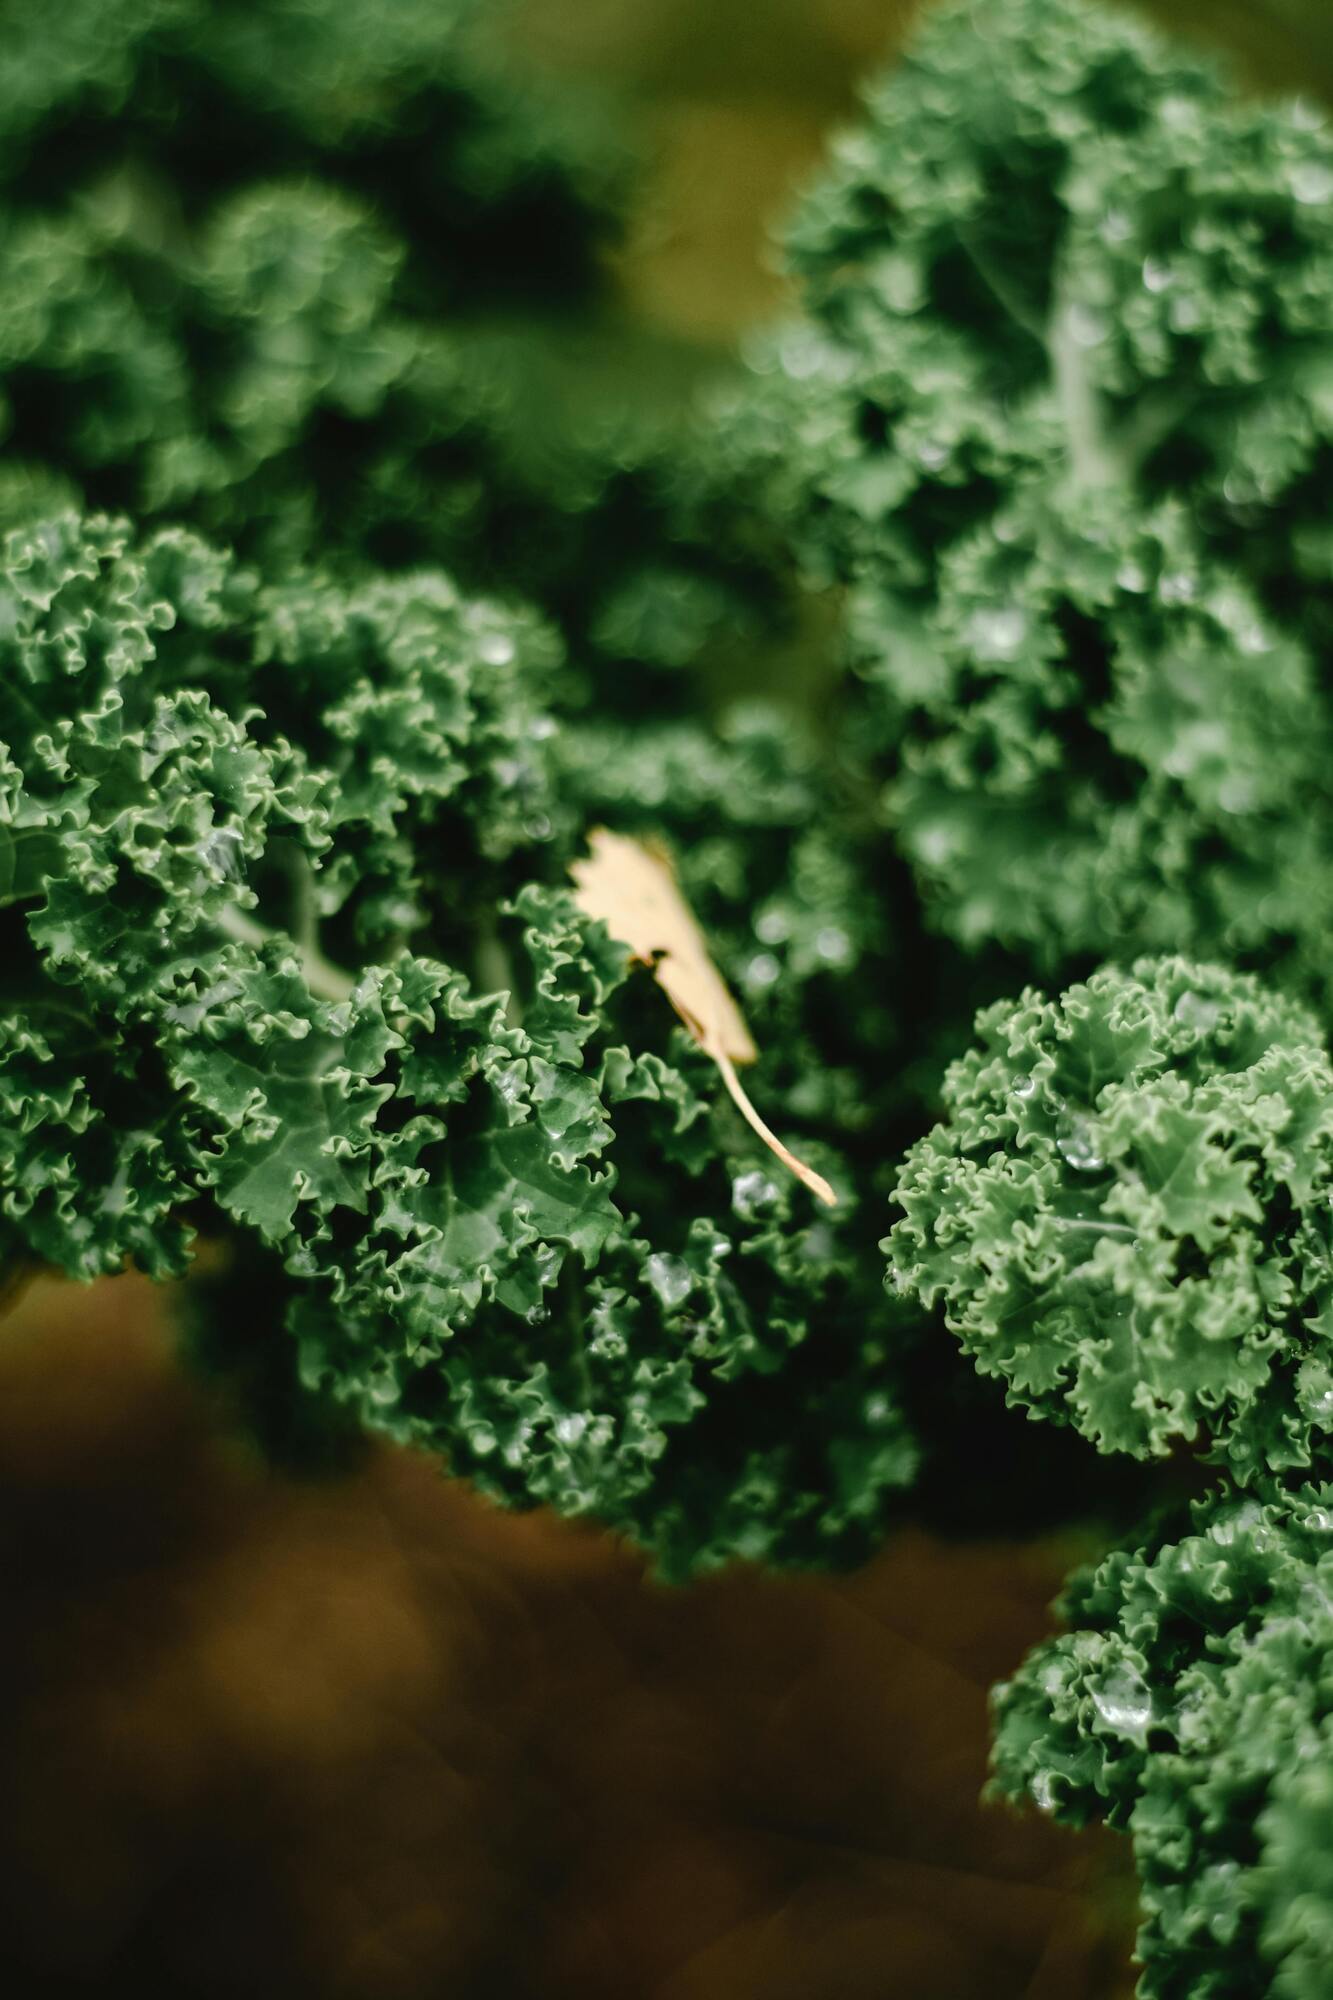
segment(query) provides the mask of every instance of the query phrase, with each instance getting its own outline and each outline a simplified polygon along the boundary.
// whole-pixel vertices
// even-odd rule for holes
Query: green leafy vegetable
[[[1333,133],[1311,106],[1253,105],[1230,93],[1218,73],[1115,10],[1072,0],[999,0],[932,10],[904,60],[868,93],[865,119],[840,139],[788,237],[808,311],[759,351],[751,390],[732,399],[732,448],[794,536],[813,579],[845,590],[848,658],[863,686],[845,721],[879,791],[885,829],[911,865],[931,920],[967,951],[998,942],[1041,972],[1086,970],[1090,958],[1170,948],[1270,965],[1314,993],[1326,989],[1332,837],[1328,702],[1316,664],[1329,642],[1332,572],[1324,500],[1333,453]]]
[[[1182,1538],[1121,1550],[1071,1580],[1062,1607],[1072,1630],[1034,1651],[1014,1679],[996,1690],[996,1786],[1078,1826],[1101,1818],[1130,1832],[1141,1879],[1142,1923],[1138,1943],[1144,2000],[1196,2000],[1271,1994],[1283,2000],[1313,2000],[1327,1991],[1333,1960],[1328,1883],[1333,1854],[1328,1792],[1333,1693],[1328,1666],[1333,1639],[1328,1579],[1333,1552],[1333,1490],[1317,1485],[1267,1501],[1216,1494],[1199,1503]]]
[[[1145,1995],[1322,1994],[1333,1940],[1327,1577],[1333,1392],[1333,949],[1333,534],[1333,132],[1308,105],[1251,104],[1130,16],[1075,0],[969,0],[936,8],[806,198],[787,239],[805,303],[684,420],[701,359],[627,334],[608,307],[601,252],[620,223],[625,166],[603,122],[512,80],[485,51],[473,0],[72,0],[24,14],[0,92],[0,1253],[2,1271],[181,1273],[204,1237],[217,1266],[194,1294],[192,1348],[307,1454],[366,1425],[423,1445],[496,1497],[598,1516],[678,1576],[734,1558],[831,1563],[863,1554],[925,1456],[919,1507],[994,1522],[990,1459],[951,1448],[985,1400],[922,1340],[933,1305],[1012,1404],[1131,1460],[1204,1459],[1226,1479],[1175,1542],[1161,1528],[1071,1587],[1072,1626],[999,1691],[998,1785],[1065,1817],[1129,1827],[1143,1872]],[[673,884],[675,934],[637,928],[568,883],[598,826]],[[755,1106],[837,1204],[817,1211],[727,1099],[716,1070],[757,1051]],[[875,1244],[896,1176],[890,1292]],[[638,409],[646,359],[671,379],[657,409]],[[1031,1454],[1050,1517],[1066,1502],[1046,1455]]]
[[[1103,1449],[1155,1455],[1198,1433],[1241,1480],[1326,1457],[1333,1418],[1333,1247],[1327,1223],[1333,1194],[1333,1070],[1314,1020],[1246,975],[1174,959],[1140,962],[1131,974],[1105,969],[1050,1003],[1031,991],[980,1015],[977,1046],[952,1067],[943,1083],[948,1119],[911,1150],[895,1195],[905,1214],[886,1241],[895,1280],[930,1303],[942,1297],[948,1320],[983,1371],[1001,1376],[1033,1414],[1073,1424]]]
[[[65,516],[10,539],[0,574],[0,735],[8,746],[4,845],[10,946],[0,1080],[5,1108],[0,1177],[6,1251],[91,1277],[131,1257],[156,1274],[182,1269],[193,1228],[236,1230],[277,1252],[288,1281],[286,1319],[305,1383],[396,1435],[428,1442],[494,1492],[598,1513],[638,1533],[674,1571],[733,1553],[832,1554],[866,1527],[914,1458],[883,1375],[885,1345],[866,1330],[852,1237],[819,1223],[719,1094],[709,1058],[662,1012],[640,1017],[624,951],[556,886],[571,846],[553,777],[553,727],[537,696],[560,678],[552,637],[530,618],[465,598],[434,573],[345,590],[311,575],[270,586],[178,529],[136,543],[123,522]],[[814,1387],[791,1356],[809,1339]]]

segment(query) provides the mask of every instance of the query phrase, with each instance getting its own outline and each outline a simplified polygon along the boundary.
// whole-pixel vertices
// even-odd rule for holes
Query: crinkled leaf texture
[[[980,1369],[1006,1380],[1011,1399],[1036,1415],[1072,1424],[1105,1450],[1157,1456],[1196,1433],[1240,1480],[1327,1460],[1333,1428],[1333,1267],[1329,1220],[1333,1198],[1333,1073],[1319,1028],[1302,1009],[1247,975],[1172,958],[1101,971],[1052,1002],[1033,991],[982,1012],[975,1046],[950,1069],[943,1086],[947,1118],[909,1152],[894,1198],[905,1213],[886,1240],[893,1281],[943,1310]]]
[[[648,975],[631,976],[621,949],[556,886],[568,848],[551,721],[539,704],[558,663],[549,634],[528,617],[465,599],[435,573],[341,589],[312,575],[269,586],[181,530],[136,542],[123,522],[66,515],[9,539],[0,576],[0,820],[10,945],[0,1063],[0,1205],[6,1252],[92,1277],[132,1258],[157,1275],[182,1268],[192,1227],[225,1227],[271,1248],[286,1273],[285,1319],[307,1384],[400,1437],[426,1440],[493,1492],[600,1514],[640,1535],[676,1571],[735,1553],[833,1557],[864,1533],[914,1457],[890,1395],[847,1235],[812,1214],[718,1097],[710,1061],[653,1006],[657,1040],[626,1041]]]
[[[1333,1862],[1329,1775],[1333,1736],[1333,1489],[1317,1484],[1289,1494],[1239,1498],[1223,1492],[1195,1504],[1193,1524],[1181,1538],[1118,1551],[1072,1580],[1063,1607],[1072,1631],[1034,1651],[1014,1679],[996,1690],[996,1786],[1077,1825],[1101,1818],[1131,1833],[1141,1880],[1140,1993],[1148,2000],[1238,2000],[1263,1993],[1281,2000],[1322,2000],[1333,1980],[1329,1885]]]
[[[879,789],[883,825],[910,864],[934,924],[968,952],[1002,944],[1043,974],[1151,949],[1283,964],[1293,986],[1327,994],[1333,842],[1329,698],[1318,667],[1333,627],[1333,552],[1324,505],[1333,451],[1333,132],[1316,106],[1255,103],[1123,9],[1070,0],[930,8],[903,59],[869,88],[863,119],[837,140],[788,237],[807,312],[764,345],[720,425],[819,582],[844,589],[849,661],[863,684],[846,724]]]
[[[774,562],[712,501],[707,449],[687,471],[678,409],[691,364],[653,329],[570,340],[570,325],[605,290],[605,242],[622,227],[630,162],[599,92],[544,87],[529,66],[499,61],[493,6],[461,0],[70,0],[17,10],[0,87],[0,392],[12,416],[0,478],[0,523],[19,526],[62,504],[127,507],[139,521],[184,521],[272,564],[301,559],[383,565],[435,562],[485,588],[542,598],[581,637],[580,655],[663,668],[666,686],[718,628],[751,631],[774,587]],[[672,496],[684,485],[709,518],[688,530]]]

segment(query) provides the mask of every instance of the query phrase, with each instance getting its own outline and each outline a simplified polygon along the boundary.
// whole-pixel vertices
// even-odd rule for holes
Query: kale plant
[[[1317,1484],[1265,1501],[1219,1493],[1198,1502],[1182,1537],[1117,1551],[1071,1580],[1062,1607],[1071,1632],[1039,1648],[997,1694],[996,1786],[1005,1794],[1025,1794],[1076,1825],[1100,1819],[1130,1832],[1140,1875],[1143,1919],[1138,1942],[1144,2000],[1246,2000],[1263,1993],[1281,2000],[1322,2000],[1333,1958],[1331,1921],[1333,1662],[1333,1489]]]
[[[754,386],[734,403],[732,449],[763,483],[815,579],[844,592],[848,657],[863,685],[848,722],[878,792],[883,828],[911,865],[930,920],[967,951],[998,942],[1041,973],[1084,971],[1102,955],[1177,949],[1264,966],[1288,956],[1293,979],[1318,992],[1326,979],[1330,868],[1329,708],[1318,664],[1331,634],[1333,558],[1325,501],[1333,454],[1333,136],[1318,110],[1245,102],[1215,71],[1118,11],[1077,0],[1006,0],[931,12],[905,58],[868,95],[865,119],[840,139],[788,237],[807,310],[757,353]]]
[[[1325,1035],[1333,965],[1333,714],[1323,664],[1333,636],[1333,132],[1310,106],[1253,104],[1131,17],[1077,0],[977,0],[941,7],[841,140],[788,235],[802,312],[760,339],[693,428],[548,394],[563,334],[615,335],[601,261],[626,189],[616,150],[485,54],[469,0],[78,0],[28,10],[0,85],[0,933],[0,1263],[178,1276],[206,1242],[219,1268],[194,1294],[195,1347],[262,1404],[419,1443],[494,1496],[594,1517],[635,1537],[671,1577],[731,1559],[841,1563],[870,1548],[924,1458],[991,1525],[1000,1503],[944,1435],[968,1389],[926,1337],[934,1307],[1013,1406],[1146,1467],[1135,1501],[1220,1476],[1183,1535],[1158,1527],[1071,1587],[1070,1634],[1037,1653],[998,1696],[997,1783],[1069,1819],[1128,1827],[1143,1871],[1145,1995],[1326,1991],[1333,1943],[1324,1543],[1333,1502],[1333,1080]],[[758,1046],[755,1104],[839,1197],[817,1210],[728,1099],[717,1047],[671,1015],[664,949],[591,917],[571,881],[601,826],[667,863]],[[787,614],[808,641],[785,688],[762,641]],[[898,1181],[885,1296],[879,1205]]]
[[[1333,1461],[1333,1070],[1316,1020],[1249,974],[1172,958],[1101,971],[1052,1002],[1031,991],[978,1017],[976,1045],[945,1076],[947,1119],[909,1153],[896,1196],[904,1214],[887,1239],[892,1283],[944,1303],[945,1316],[981,1370],[1004,1378],[1012,1403],[1080,1430],[1103,1451],[1162,1456],[1191,1446],[1251,1492],[1218,1489],[1196,1504],[1193,1529],[1174,1539],[1167,1525],[1072,1580],[1061,1609],[1071,1631],[1037,1650],[996,1694],[995,1788],[1078,1826],[1096,1818],[1130,1832],[1140,1875],[1143,2000],[1246,2000],[1259,1993],[1314,2000],[1333,1970],[1329,1762],[1333,1705],[1333,1490],[1325,1484]]]
[[[268,564],[320,559],[368,569],[433,563],[490,592],[541,598],[592,657],[635,662],[639,699],[655,670],[679,668],[713,630],[752,633],[781,601],[769,536],[745,528],[719,495],[708,455],[682,438],[678,389],[654,399],[606,392],[604,360],[629,340],[608,297],[603,255],[620,230],[633,168],[613,120],[588,92],[568,103],[499,63],[487,10],[474,0],[81,0],[27,11],[0,86],[0,331],[0,523],[13,526],[66,503],[191,524]],[[637,376],[689,379],[695,363],[646,343]]]
[[[1238,1479],[1313,1463],[1333,1441],[1333,1070],[1315,1020],[1247,975],[1171,959],[1100,971],[1051,1003],[1032,990],[979,1016],[976,1042],[943,1081],[947,1118],[910,1151],[894,1197],[905,1213],[887,1240],[895,1281],[930,1303],[943,1298],[947,1320],[983,1372],[1000,1375],[1032,1414],[1074,1425],[1103,1450],[1163,1456],[1177,1439],[1199,1436]]]
[[[473,0],[195,5],[193,0],[83,0],[75,7],[34,11],[7,71],[0,107],[0,262],[5,297],[0,362],[9,407],[10,509],[21,509],[32,486],[143,514],[182,514],[250,547],[296,555],[333,545],[398,559],[458,553],[518,505],[524,414],[497,387],[498,339],[521,299],[529,314],[563,309],[597,287],[597,250],[615,226],[620,174],[606,145],[485,59]]]
[[[635,1532],[672,1571],[734,1553],[836,1556],[913,1465],[855,1251],[855,1188],[832,1146],[839,1101],[833,1082],[787,1099],[846,1196],[837,1219],[820,1219],[720,1098],[712,1065],[560,884],[574,844],[544,699],[559,671],[555,641],[533,618],[467,598],[435,572],[348,588],[299,574],[272,586],[179,529],[136,539],[124,522],[67,515],[10,537],[1,574],[6,944],[2,1219],[7,1259],[37,1259],[87,1278],[133,1260],[157,1276],[183,1271],[195,1230],[262,1247],[303,1382],[399,1437],[426,1441],[492,1492],[598,1514]],[[811,924],[798,868],[773,907],[787,912],[795,992]]]
[[[1315,1995],[1333,1978],[1328,1817],[1326,1481],[1333,1461],[1333,1074],[1326,1046],[1330,987],[1329,544],[1324,497],[1333,456],[1333,133],[1314,108],[1244,103],[1213,70],[1124,16],[1069,0],[1011,0],[995,7],[940,9],[845,139],[789,236],[808,314],[773,338],[732,428],[815,578],[842,590],[850,668],[840,727],[893,850],[909,863],[929,922],[1002,981],[1004,960],[1067,985],[993,1000],[942,1081],[943,1121],[907,1151],[888,1240],[891,1290],[937,1306],[975,1364],[1033,1417],[1072,1427],[1104,1452],[1162,1461],[1167,1495],[1209,1462],[1227,1476],[1181,1540],[1162,1527],[1070,1588],[1070,1635],[1039,1650],[998,1695],[997,1786],[1076,1824],[1099,1817],[1131,1831],[1142,1881],[1145,1996]]]

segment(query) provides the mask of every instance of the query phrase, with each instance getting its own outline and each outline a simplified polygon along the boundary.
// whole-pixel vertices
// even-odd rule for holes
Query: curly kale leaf
[[[948,1118],[909,1152],[894,1198],[905,1213],[886,1240],[894,1283],[944,1307],[947,1320],[983,1372],[999,1376],[1033,1415],[1071,1424],[1104,1449],[1148,1457],[1196,1435],[1240,1479],[1327,1458],[1332,1420],[1333,1249],[1328,1219],[1333,1186],[1333,1069],[1313,1019],[1248,976],[1173,958],[1098,973],[1052,1002],[1031,991],[978,1017],[978,1045],[951,1067],[943,1088]]]
[[[1118,1551],[1072,1580],[1062,1608],[1072,1630],[1034,1651],[1011,1681],[996,1690],[995,1788],[1079,1826],[1097,1818],[1130,1832],[1141,1881],[1140,1990],[1147,2000],[1237,2000],[1260,1993],[1302,2000],[1327,1992],[1333,1961],[1328,1919],[1328,1880],[1333,1858],[1326,1775],[1333,1732],[1333,1607],[1333,1490],[1316,1486],[1266,1501],[1218,1494],[1196,1504],[1192,1528],[1178,1540]]]
[[[1276,966],[1291,985],[1327,993],[1330,707],[1316,666],[1333,625],[1324,489],[1333,458],[1333,132],[1310,106],[1257,105],[1230,91],[1220,74],[1124,14],[1076,0],[1006,0],[931,10],[902,62],[869,91],[863,120],[835,143],[830,169],[808,196],[788,240],[809,310],[758,353],[749,393],[733,397],[723,427],[815,578],[845,591],[848,656],[863,686],[848,695],[846,727],[880,786],[883,826],[911,865],[933,922],[968,951],[999,943],[1042,971],[1081,970],[1088,959],[1170,948]]]
[[[691,437],[683,413],[699,363],[648,330],[627,379],[621,327],[609,341],[602,320],[606,242],[621,228],[630,175],[607,109],[585,89],[554,94],[501,62],[493,26],[475,0],[75,0],[60,10],[24,9],[0,86],[0,400],[9,462],[0,477],[6,527],[65,503],[132,512],[138,520],[183,521],[270,565],[332,557],[359,568],[440,563],[475,587],[540,599],[591,660],[635,665],[630,695],[678,701],[679,669],[722,632],[747,638],[783,598],[782,553],[731,485],[720,491],[709,436]],[[245,147],[218,142],[243,128]]]
[[[0,834],[8,956],[0,1055],[0,1225],[6,1254],[91,1276],[132,1258],[157,1274],[182,1269],[196,1227],[258,1249],[284,1274],[272,1326],[312,1394],[398,1436],[424,1442],[504,1499],[591,1512],[641,1537],[673,1574],[739,1553],[839,1559],[859,1547],[915,1458],[893,1395],[887,1341],[869,1324],[866,1246],[846,1161],[831,1149],[838,1095],[795,1088],[826,958],[793,959],[794,1012],[774,1094],[848,1197],[835,1218],[815,1220],[717,1090],[714,1069],[606,933],[557,888],[591,779],[570,784],[542,698],[562,685],[558,648],[532,617],[466,598],[436,573],[342,588],[311,574],[269,584],[179,529],[136,540],[123,522],[66,515],[9,538],[0,572]],[[698,734],[701,801],[737,784],[744,755]],[[737,930],[746,889],[737,854],[719,835],[720,892]],[[804,819],[807,782],[795,768],[769,817]],[[813,921],[797,880],[785,906]]]

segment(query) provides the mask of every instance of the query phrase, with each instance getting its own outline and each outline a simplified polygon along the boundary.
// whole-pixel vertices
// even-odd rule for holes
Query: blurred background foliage
[[[851,1580],[775,1580],[733,1571],[683,1595],[649,1589],[637,1561],[595,1535],[541,1516],[497,1517],[413,1457],[376,1449],[350,1478],[302,1485],[260,1465],[175,1367],[163,1298],[128,1278],[87,1291],[41,1281],[9,1316],[0,1350],[0,1563],[11,1642],[0,1670],[0,1763],[11,1773],[0,1845],[0,1970],[23,1997],[124,1990],[414,2000],[425,1995],[794,2000],[920,1995],[1109,2000],[1128,1992],[1124,1859],[976,1803],[986,1760],[985,1690],[1046,1627],[1045,1605],[1074,1552],[1067,1545],[944,1545],[908,1532]],[[768,232],[834,124],[853,112],[857,79],[894,47],[914,9],[895,0],[511,0],[492,25],[508,60],[592,94],[639,161],[629,225],[576,310],[508,304],[492,332],[530,409],[577,431],[586,410],[657,403],[668,416],[785,297]],[[1159,19],[1232,48],[1255,82],[1333,94],[1333,17],[1322,0],[1156,0]]]
[[[919,9],[920,0],[775,0],[761,10],[737,0],[515,0],[496,17],[505,50],[542,73],[596,81],[624,106],[651,162],[630,236],[615,262],[622,300],[643,323],[700,343],[721,342],[783,302],[783,284],[767,245],[770,226],[795,187],[818,159],[830,125],[853,114],[859,79],[896,49]],[[1202,45],[1224,48],[1255,87],[1305,91],[1333,101],[1333,11],[1321,0],[1152,0],[1137,9]]]

